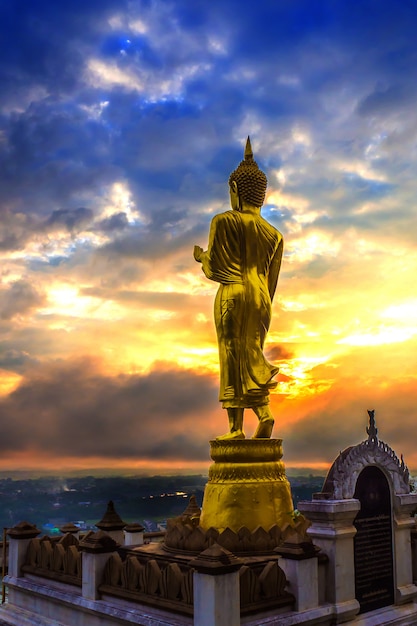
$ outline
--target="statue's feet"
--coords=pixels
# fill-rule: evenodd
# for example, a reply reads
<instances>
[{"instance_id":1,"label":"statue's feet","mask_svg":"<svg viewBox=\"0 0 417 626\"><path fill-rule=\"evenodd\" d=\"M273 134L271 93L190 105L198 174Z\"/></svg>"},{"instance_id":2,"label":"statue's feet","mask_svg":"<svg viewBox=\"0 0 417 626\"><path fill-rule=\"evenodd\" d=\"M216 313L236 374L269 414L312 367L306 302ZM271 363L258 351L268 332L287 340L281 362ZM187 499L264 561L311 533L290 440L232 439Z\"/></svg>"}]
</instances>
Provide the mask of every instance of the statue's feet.
<instances>
[{"instance_id":1,"label":"statue's feet","mask_svg":"<svg viewBox=\"0 0 417 626\"><path fill-rule=\"evenodd\" d=\"M241 439L245 439L245 435L243 431L241 430L234 430L236 431L229 432L223 435L219 436L216 437L216 440L230 440Z\"/></svg>"},{"instance_id":2,"label":"statue's feet","mask_svg":"<svg viewBox=\"0 0 417 626\"><path fill-rule=\"evenodd\" d=\"M259 438L270 438L271 436L274 424L274 420L270 418L266 418L268 419L260 420L257 428L252 438L256 439Z\"/></svg>"}]
</instances>

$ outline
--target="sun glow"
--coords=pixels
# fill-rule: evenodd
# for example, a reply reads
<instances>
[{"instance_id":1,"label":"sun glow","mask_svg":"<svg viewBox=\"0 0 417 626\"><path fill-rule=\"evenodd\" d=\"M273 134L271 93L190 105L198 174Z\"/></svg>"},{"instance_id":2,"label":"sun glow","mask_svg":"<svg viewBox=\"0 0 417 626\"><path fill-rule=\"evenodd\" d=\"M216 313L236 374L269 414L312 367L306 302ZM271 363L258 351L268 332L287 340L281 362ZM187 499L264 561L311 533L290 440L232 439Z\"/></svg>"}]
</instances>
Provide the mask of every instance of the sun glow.
<instances>
[{"instance_id":1,"label":"sun glow","mask_svg":"<svg viewBox=\"0 0 417 626\"><path fill-rule=\"evenodd\" d=\"M277 393L286 395L289 398L294 398L306 396L322 392L332 386L333 381L331 378L321 379L314 374L313 370L319 366L328 364L332 358L331 355L312 355L292 358L285 361L280 367L280 374L285 376L289 380L280 380L277 389Z\"/></svg>"},{"instance_id":2,"label":"sun glow","mask_svg":"<svg viewBox=\"0 0 417 626\"><path fill-rule=\"evenodd\" d=\"M413 299L408 301L393 305L391 305L384 310L380 315L384 318L388 318L399 322L413 325L417 332L417 299Z\"/></svg>"},{"instance_id":3,"label":"sun glow","mask_svg":"<svg viewBox=\"0 0 417 626\"><path fill-rule=\"evenodd\" d=\"M144 220L143 216L137 208L133 200L131 191L127 182L125 181L115 181L109 188L105 197L105 204L102 208L100 214L100 219L109 218L116 214L121 213L125 214L128 222L131 223Z\"/></svg>"},{"instance_id":4,"label":"sun glow","mask_svg":"<svg viewBox=\"0 0 417 626\"><path fill-rule=\"evenodd\" d=\"M373 332L352 334L337 341L337 344L360 347L358 346L374 346L404 342L410 339L417 334L417 328L400 328L393 326L382 328Z\"/></svg>"},{"instance_id":5,"label":"sun glow","mask_svg":"<svg viewBox=\"0 0 417 626\"><path fill-rule=\"evenodd\" d=\"M153 292L160 293L174 293L192 295L214 295L218 286L213 282L208 282L202 273L196 274L189 272L173 275L169 282L164 278L157 278L150 280L142 286L142 291L149 293Z\"/></svg>"},{"instance_id":6,"label":"sun glow","mask_svg":"<svg viewBox=\"0 0 417 626\"><path fill-rule=\"evenodd\" d=\"M287 250L289 255L287 260L291 263L303 263L308 262L319 256L327 256L336 257L340 251L341 243L324 233L316 232L317 233L312 233L306 237L302 237L297 239L292 239L287 246Z\"/></svg>"},{"instance_id":7,"label":"sun glow","mask_svg":"<svg viewBox=\"0 0 417 626\"><path fill-rule=\"evenodd\" d=\"M90 318L108 320L116 320L124 317L124 310L118 303L111 301L106 301L93 296L85 296L81 295L79 288L72 284L66 283L55 283L47 288L48 305L38 311L44 315L61 315L65 317L86 318Z\"/></svg>"},{"instance_id":8,"label":"sun glow","mask_svg":"<svg viewBox=\"0 0 417 626\"><path fill-rule=\"evenodd\" d=\"M0 396L6 396L12 393L19 385L23 377L16 373L0 369Z\"/></svg>"}]
</instances>

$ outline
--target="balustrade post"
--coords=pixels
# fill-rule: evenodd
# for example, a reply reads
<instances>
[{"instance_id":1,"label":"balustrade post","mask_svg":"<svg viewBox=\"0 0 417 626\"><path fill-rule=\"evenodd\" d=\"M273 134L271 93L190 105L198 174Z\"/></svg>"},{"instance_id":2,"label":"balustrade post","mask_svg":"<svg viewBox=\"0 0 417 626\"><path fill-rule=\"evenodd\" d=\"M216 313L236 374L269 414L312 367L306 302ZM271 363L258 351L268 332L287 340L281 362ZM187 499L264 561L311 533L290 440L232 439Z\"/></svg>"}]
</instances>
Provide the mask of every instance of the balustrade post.
<instances>
[{"instance_id":1,"label":"balustrade post","mask_svg":"<svg viewBox=\"0 0 417 626\"><path fill-rule=\"evenodd\" d=\"M118 545L108 534L103 531L99 531L90 535L79 543L79 548L82 552L82 594L83 598L91 600L97 600L100 598L98 588L102 581L104 569L107 561L115 551Z\"/></svg>"},{"instance_id":2,"label":"balustrade post","mask_svg":"<svg viewBox=\"0 0 417 626\"><path fill-rule=\"evenodd\" d=\"M218 544L214 544L189 563L196 570L194 574L194 626L240 626L240 619L239 569L242 565L241 561L230 552L222 548Z\"/></svg>"},{"instance_id":3,"label":"balustrade post","mask_svg":"<svg viewBox=\"0 0 417 626\"><path fill-rule=\"evenodd\" d=\"M8 575L10 577L21 577L21 569L25 562L28 546L31 540L39 535L41 531L27 521L23 521L8 530L7 534L9 538Z\"/></svg>"}]
</instances>

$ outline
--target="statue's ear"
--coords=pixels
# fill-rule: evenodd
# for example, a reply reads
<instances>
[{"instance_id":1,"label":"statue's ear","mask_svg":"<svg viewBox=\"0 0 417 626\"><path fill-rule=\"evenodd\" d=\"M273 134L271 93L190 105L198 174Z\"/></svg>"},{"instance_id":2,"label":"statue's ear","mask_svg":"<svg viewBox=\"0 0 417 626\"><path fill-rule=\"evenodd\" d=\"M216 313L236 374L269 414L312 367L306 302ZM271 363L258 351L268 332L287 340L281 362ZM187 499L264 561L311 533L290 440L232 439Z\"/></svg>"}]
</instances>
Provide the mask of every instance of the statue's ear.
<instances>
[{"instance_id":1,"label":"statue's ear","mask_svg":"<svg viewBox=\"0 0 417 626\"><path fill-rule=\"evenodd\" d=\"M234 210L240 211L241 210L239 194L238 193L238 189L236 181L232 180L229 184L230 194L231 208Z\"/></svg>"}]
</instances>

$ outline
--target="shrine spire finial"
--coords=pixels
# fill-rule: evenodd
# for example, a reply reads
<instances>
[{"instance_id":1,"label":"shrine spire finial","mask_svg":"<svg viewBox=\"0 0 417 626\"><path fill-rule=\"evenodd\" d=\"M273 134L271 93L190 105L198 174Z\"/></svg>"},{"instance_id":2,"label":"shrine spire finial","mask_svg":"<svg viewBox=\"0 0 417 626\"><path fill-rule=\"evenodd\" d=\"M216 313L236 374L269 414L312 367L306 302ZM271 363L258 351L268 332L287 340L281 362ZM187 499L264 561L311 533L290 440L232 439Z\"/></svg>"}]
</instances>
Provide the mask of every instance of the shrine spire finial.
<instances>
[{"instance_id":1,"label":"shrine spire finial","mask_svg":"<svg viewBox=\"0 0 417 626\"><path fill-rule=\"evenodd\" d=\"M368 410L369 420L369 427L365 428L368 435L368 441L377 443L378 441L377 432L378 434L378 429L376 428L375 419L374 414L375 416L375 410Z\"/></svg>"}]
</instances>

